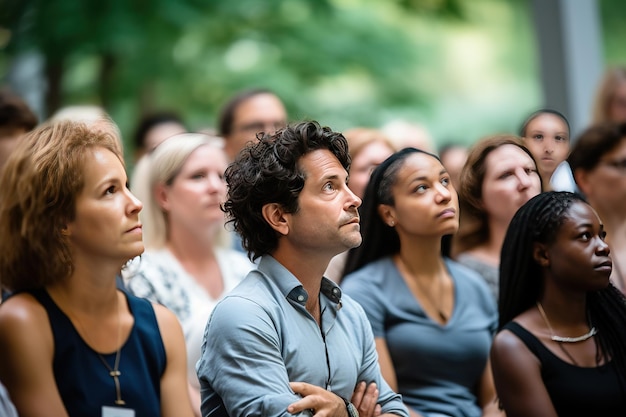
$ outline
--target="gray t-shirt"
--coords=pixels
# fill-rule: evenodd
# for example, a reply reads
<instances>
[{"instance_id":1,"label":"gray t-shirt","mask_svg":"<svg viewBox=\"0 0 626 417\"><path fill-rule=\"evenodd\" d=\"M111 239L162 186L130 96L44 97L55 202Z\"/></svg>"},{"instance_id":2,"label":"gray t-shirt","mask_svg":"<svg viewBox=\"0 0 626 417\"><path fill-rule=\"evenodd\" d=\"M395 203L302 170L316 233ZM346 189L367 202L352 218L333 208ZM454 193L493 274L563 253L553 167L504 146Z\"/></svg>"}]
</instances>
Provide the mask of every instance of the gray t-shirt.
<instances>
[{"instance_id":1,"label":"gray t-shirt","mask_svg":"<svg viewBox=\"0 0 626 417\"><path fill-rule=\"evenodd\" d=\"M342 280L342 290L362 305L370 321L375 337L385 339L395 369L399 392L408 406L427 416L435 413L456 417L480 417L483 413L477 402L476 388L485 370L494 332L497 326L497 311L495 302L483 280L473 272L453 261L446 259L446 265L454 284L454 312L445 326L433 321L425 312L406 284L390 256L371 263L347 276Z\"/></svg>"},{"instance_id":2,"label":"gray t-shirt","mask_svg":"<svg viewBox=\"0 0 626 417\"><path fill-rule=\"evenodd\" d=\"M495 300L497 301L499 292L499 268L483 261L477 257L469 253L463 253L456 256L456 261L479 274L487 284L493 295Z\"/></svg>"}]
</instances>

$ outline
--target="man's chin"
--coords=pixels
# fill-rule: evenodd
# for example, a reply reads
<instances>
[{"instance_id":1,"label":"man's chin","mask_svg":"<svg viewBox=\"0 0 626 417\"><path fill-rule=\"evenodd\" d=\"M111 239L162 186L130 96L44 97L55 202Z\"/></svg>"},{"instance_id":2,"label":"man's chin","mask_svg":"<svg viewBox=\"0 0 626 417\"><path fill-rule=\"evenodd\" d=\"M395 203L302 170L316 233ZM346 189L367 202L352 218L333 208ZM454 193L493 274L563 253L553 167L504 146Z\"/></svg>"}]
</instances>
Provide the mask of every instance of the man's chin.
<instances>
[{"instance_id":1,"label":"man's chin","mask_svg":"<svg viewBox=\"0 0 626 417\"><path fill-rule=\"evenodd\" d=\"M348 249L351 249L359 247L362 243L362 238L359 233L359 236L357 240L357 238L349 240L347 243L346 241L346 245Z\"/></svg>"}]
</instances>

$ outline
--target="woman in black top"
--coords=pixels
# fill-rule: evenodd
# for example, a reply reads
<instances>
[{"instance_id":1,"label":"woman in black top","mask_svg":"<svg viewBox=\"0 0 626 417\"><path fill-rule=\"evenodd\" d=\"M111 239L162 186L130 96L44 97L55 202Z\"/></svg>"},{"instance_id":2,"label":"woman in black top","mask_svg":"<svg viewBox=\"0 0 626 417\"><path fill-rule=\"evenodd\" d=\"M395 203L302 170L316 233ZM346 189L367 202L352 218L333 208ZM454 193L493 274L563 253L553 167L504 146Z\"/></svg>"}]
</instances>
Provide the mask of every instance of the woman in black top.
<instances>
[{"instance_id":1,"label":"woman in black top","mask_svg":"<svg viewBox=\"0 0 626 417\"><path fill-rule=\"evenodd\" d=\"M623 295L609 281L612 264L602 222L596 213L580 196L567 192L548 192L535 197L519 209L511 222L503 244L500 271L499 326L501 330L494 340L491 353L492 366L497 392L508 417L524 416L545 417L580 415L624 416L626 412L626 302Z\"/></svg>"}]
</instances>

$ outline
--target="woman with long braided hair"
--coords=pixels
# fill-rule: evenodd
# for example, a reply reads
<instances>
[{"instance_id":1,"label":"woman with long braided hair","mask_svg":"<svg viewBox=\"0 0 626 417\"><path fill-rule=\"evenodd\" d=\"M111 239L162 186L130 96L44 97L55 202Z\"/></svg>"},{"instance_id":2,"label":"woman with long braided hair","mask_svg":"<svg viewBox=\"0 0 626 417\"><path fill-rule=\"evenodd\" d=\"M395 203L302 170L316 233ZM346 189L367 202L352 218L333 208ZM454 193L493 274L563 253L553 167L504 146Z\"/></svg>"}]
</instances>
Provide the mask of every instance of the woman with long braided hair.
<instances>
[{"instance_id":1,"label":"woman with long braided hair","mask_svg":"<svg viewBox=\"0 0 626 417\"><path fill-rule=\"evenodd\" d=\"M626 410L626 301L623 294L609 282L612 264L602 222L594 210L579 195L567 192L547 192L533 198L520 208L510 223L503 245L500 269L499 330L491 350L492 367L498 396L508 417L525 416L551 417L573 415L623 416Z\"/></svg>"}]
</instances>

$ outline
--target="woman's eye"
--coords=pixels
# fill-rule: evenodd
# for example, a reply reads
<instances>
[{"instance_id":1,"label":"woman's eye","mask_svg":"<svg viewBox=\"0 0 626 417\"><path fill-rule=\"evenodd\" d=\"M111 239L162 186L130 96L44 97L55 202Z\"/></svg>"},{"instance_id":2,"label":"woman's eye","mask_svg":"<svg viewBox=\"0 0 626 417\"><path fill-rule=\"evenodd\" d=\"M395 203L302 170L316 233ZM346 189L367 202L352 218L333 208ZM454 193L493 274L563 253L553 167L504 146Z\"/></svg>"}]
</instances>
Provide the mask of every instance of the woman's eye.
<instances>
[{"instance_id":1,"label":"woman's eye","mask_svg":"<svg viewBox=\"0 0 626 417\"><path fill-rule=\"evenodd\" d=\"M111 194L115 193L116 189L116 187L115 186L111 186L109 187L105 190L105 194Z\"/></svg>"},{"instance_id":2,"label":"woman's eye","mask_svg":"<svg viewBox=\"0 0 626 417\"><path fill-rule=\"evenodd\" d=\"M543 135L541 134L537 134L533 136L533 139L537 140L541 140L543 139Z\"/></svg>"}]
</instances>

